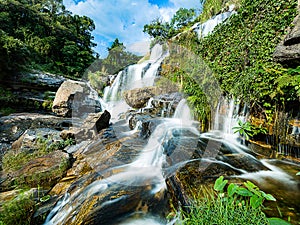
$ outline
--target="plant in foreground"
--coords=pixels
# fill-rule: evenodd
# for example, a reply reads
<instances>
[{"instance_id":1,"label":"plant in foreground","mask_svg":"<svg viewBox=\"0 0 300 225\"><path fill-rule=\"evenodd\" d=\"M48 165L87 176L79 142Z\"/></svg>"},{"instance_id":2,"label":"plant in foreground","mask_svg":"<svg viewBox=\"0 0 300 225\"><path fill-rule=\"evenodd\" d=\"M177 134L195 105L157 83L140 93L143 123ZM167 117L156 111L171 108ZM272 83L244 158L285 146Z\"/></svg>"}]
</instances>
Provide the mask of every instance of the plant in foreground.
<instances>
[{"instance_id":1,"label":"plant in foreground","mask_svg":"<svg viewBox=\"0 0 300 225\"><path fill-rule=\"evenodd\" d=\"M244 182L242 186L232 183L228 185L227 190L224 189L229 180L224 180L223 175L216 180L214 186L214 190L205 189L201 189L202 193L200 198L194 200L191 206L185 209L181 210L179 222L178 224L192 225L223 224L227 225L244 224L250 225L251 224L269 224L273 225L284 224L289 224L289 223L278 218L267 218L262 209L264 200L277 201L271 194L267 194L261 190L254 184L250 181Z\"/></svg>"}]
</instances>

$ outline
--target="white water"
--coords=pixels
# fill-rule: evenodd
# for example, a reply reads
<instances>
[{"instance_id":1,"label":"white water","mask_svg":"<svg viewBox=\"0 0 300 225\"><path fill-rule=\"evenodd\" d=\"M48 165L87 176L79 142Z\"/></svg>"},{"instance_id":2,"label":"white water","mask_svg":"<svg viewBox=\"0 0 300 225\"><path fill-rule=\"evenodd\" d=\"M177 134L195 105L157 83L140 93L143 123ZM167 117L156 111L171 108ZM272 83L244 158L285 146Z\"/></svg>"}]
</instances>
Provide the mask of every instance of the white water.
<instances>
[{"instance_id":1,"label":"white water","mask_svg":"<svg viewBox=\"0 0 300 225\"><path fill-rule=\"evenodd\" d=\"M111 87L105 89L103 98L105 102L104 105L106 110L108 110L111 114L111 121L116 122L121 114L125 112L130 109L130 105L129 107L122 98L122 93L127 90L131 90L136 88L140 88L154 85L154 81L156 77L160 66L163 60L168 54L168 52L164 52L161 45L157 44L152 48L150 59L142 63L129 66L124 70L119 72L113 83Z\"/></svg>"},{"instance_id":2,"label":"white water","mask_svg":"<svg viewBox=\"0 0 300 225\"><path fill-rule=\"evenodd\" d=\"M198 37L199 39L204 37L211 33L217 25L223 22L232 15L237 13L233 10L234 6L229 7L229 11L215 16L203 23L196 23L192 28L198 35Z\"/></svg>"},{"instance_id":3,"label":"white water","mask_svg":"<svg viewBox=\"0 0 300 225\"><path fill-rule=\"evenodd\" d=\"M271 182L268 180L272 179L278 181L283 184L292 188L297 189L297 183L293 178L293 177L289 175L281 169L271 164L268 160L264 159L259 161L263 163L264 167L265 166L271 170L263 170L256 172L249 173L245 173L235 177L239 177L248 180L254 180L262 184Z\"/></svg>"},{"instance_id":4,"label":"white water","mask_svg":"<svg viewBox=\"0 0 300 225\"><path fill-rule=\"evenodd\" d=\"M182 119L184 122L188 122L193 121L192 113L189 107L188 107L186 99L182 99L179 103L176 109L173 117L176 118Z\"/></svg>"},{"instance_id":5,"label":"white water","mask_svg":"<svg viewBox=\"0 0 300 225\"><path fill-rule=\"evenodd\" d=\"M233 99L230 100L221 100L218 105L217 110L215 113L214 130L207 133L201 134L201 138L202 137L209 139L208 145L207 149L210 151L204 152L203 159L209 162L214 163L220 163L240 172L242 175L232 176L242 178L248 180L254 180L260 184L264 185L270 182L271 179L274 182L279 182L283 186L290 186L296 188L297 184L293 178L284 171L276 166L271 164L268 160L260 160L256 158L251 154L250 155L251 150L246 146L241 144L238 138L240 134L233 134L233 127L238 126L238 120L245 122L247 118L247 108L246 103L241 111L240 109L240 105L235 103ZM261 164L270 170L262 170L255 172L249 172L243 169L236 168L229 164L225 164L224 162L213 159L213 158L217 157L219 151L222 145L231 150L232 153L237 154L241 154L256 162ZM213 146L213 152L210 148L209 145ZM216 142L213 144L211 143Z\"/></svg>"},{"instance_id":6,"label":"white water","mask_svg":"<svg viewBox=\"0 0 300 225\"><path fill-rule=\"evenodd\" d=\"M104 192L114 185L121 185L123 190L131 186L143 186L150 183L153 189L149 192L153 195L161 191L166 189L165 179L162 168L166 160L162 143L168 140L174 130L187 129L196 134L199 134L196 129L188 125L184 125L179 118L174 119L170 118L164 120L162 124L158 125L150 137L148 143L141 152L141 154L131 163L124 166L125 170L101 180L94 181L82 190L80 188L71 195L67 194L64 199L64 200L57 204L48 217L45 224L51 225L63 223L72 214L77 212L85 200L85 196L93 196ZM147 224L148 221L152 221L152 224L163 224L157 220L146 218L142 218L140 219L130 219L130 224L139 224L143 222ZM118 198L112 201L103 202L102 205L113 204L121 199ZM126 196L122 196L119 198L126 198ZM128 225L128 222L123 223Z\"/></svg>"}]
</instances>

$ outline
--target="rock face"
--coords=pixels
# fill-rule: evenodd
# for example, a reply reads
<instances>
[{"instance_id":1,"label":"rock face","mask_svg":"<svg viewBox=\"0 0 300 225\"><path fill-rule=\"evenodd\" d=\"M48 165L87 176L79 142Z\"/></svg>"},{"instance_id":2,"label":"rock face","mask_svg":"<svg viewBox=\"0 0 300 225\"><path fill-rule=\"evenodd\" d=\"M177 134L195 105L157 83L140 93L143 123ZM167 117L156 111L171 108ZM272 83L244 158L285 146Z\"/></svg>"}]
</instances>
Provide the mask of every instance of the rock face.
<instances>
[{"instance_id":1,"label":"rock face","mask_svg":"<svg viewBox=\"0 0 300 225\"><path fill-rule=\"evenodd\" d=\"M294 20L293 22L294 26L288 33L285 38L276 48L273 56L275 61L279 62L285 66L293 67L297 67L300 63L300 16L298 15Z\"/></svg>"},{"instance_id":2,"label":"rock face","mask_svg":"<svg viewBox=\"0 0 300 225\"><path fill-rule=\"evenodd\" d=\"M23 88L28 89L43 90L56 91L59 87L59 86L67 79L61 76L42 72L38 71L33 71L35 72L27 73L19 73L9 77L11 79L0 81L10 86L14 89L18 90Z\"/></svg>"},{"instance_id":3,"label":"rock face","mask_svg":"<svg viewBox=\"0 0 300 225\"><path fill-rule=\"evenodd\" d=\"M30 113L22 113L18 114L13 114L9 116L1 117L0 120L0 160L3 154L14 145L15 148L24 143L20 141L22 140L16 141L27 132L27 135L30 135L33 131L32 130L43 129L43 131L47 131L49 133L63 130L71 126L72 120L65 118L61 118L50 115L34 114L35 113L28 114ZM28 130L31 130L29 133Z\"/></svg>"},{"instance_id":4,"label":"rock face","mask_svg":"<svg viewBox=\"0 0 300 225\"><path fill-rule=\"evenodd\" d=\"M26 72L11 74L8 76L0 77L0 83L4 91L7 92L6 96L0 100L0 108L9 108L13 109L13 112L33 112L37 113L44 112L50 112L53 99L54 99L55 93L59 87L66 79L64 77L38 71L34 71L32 72ZM6 115L6 113L3 114Z\"/></svg>"},{"instance_id":5,"label":"rock face","mask_svg":"<svg viewBox=\"0 0 300 225\"><path fill-rule=\"evenodd\" d=\"M71 129L67 130L63 130L60 135L63 139L74 138L72 139L81 140L95 138L97 133L103 129L108 127L111 116L109 112L105 110L104 112L96 113L92 113L88 116L80 127L72 127Z\"/></svg>"},{"instance_id":6,"label":"rock face","mask_svg":"<svg viewBox=\"0 0 300 225\"><path fill-rule=\"evenodd\" d=\"M152 97L161 93L161 91L159 88L155 87L147 87L143 88L137 88L132 90L126 91L123 94L123 96L127 104L133 108L141 108L145 107L148 100Z\"/></svg>"},{"instance_id":7,"label":"rock face","mask_svg":"<svg viewBox=\"0 0 300 225\"><path fill-rule=\"evenodd\" d=\"M52 110L57 116L68 117L83 117L90 113L101 112L101 105L95 92L92 88L85 83L76 81L67 80L61 85L56 94L53 104Z\"/></svg>"}]
</instances>

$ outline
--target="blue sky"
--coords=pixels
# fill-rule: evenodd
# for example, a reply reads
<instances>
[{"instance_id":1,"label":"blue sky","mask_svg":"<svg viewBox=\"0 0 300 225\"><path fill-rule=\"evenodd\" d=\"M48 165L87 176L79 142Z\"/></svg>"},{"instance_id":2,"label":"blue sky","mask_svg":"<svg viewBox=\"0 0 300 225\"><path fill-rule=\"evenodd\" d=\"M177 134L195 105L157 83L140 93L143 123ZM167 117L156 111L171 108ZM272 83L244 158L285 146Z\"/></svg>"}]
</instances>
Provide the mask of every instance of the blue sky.
<instances>
[{"instance_id":1,"label":"blue sky","mask_svg":"<svg viewBox=\"0 0 300 225\"><path fill-rule=\"evenodd\" d=\"M66 8L75 14L88 16L94 20L97 29L93 33L95 38L94 40L97 44L95 50L99 53L101 57L105 57L107 53L106 49L110 46L113 41L117 38L124 43L128 50L141 54L145 54L148 50L149 37L142 32L144 25L157 18L161 18L166 21L168 21L180 7L189 8L200 8L200 0L64 0L64 4Z\"/></svg>"}]
</instances>

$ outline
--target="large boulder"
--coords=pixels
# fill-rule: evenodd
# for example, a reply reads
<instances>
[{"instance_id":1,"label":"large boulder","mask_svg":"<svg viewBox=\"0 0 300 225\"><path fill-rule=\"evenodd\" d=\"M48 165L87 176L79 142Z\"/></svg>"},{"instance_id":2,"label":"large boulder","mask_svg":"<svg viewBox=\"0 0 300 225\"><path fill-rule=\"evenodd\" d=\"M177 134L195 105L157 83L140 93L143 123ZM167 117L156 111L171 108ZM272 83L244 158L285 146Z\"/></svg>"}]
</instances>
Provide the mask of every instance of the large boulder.
<instances>
[{"instance_id":1,"label":"large boulder","mask_svg":"<svg viewBox=\"0 0 300 225\"><path fill-rule=\"evenodd\" d=\"M294 19L293 23L294 27L290 30L283 41L279 43L279 44L276 48L273 56L275 61L279 62L285 66L292 67L296 67L300 65L300 17L299 15Z\"/></svg>"},{"instance_id":2,"label":"large boulder","mask_svg":"<svg viewBox=\"0 0 300 225\"><path fill-rule=\"evenodd\" d=\"M65 174L71 163L71 159L68 153L65 153L61 151L56 151L40 157L34 158L28 161L24 166L17 170L7 168L0 175L2 182L0 186L1 190L9 190L13 189L16 184L19 186L25 186L34 187L41 186L45 188L49 188L56 184Z\"/></svg>"},{"instance_id":3,"label":"large boulder","mask_svg":"<svg viewBox=\"0 0 300 225\"><path fill-rule=\"evenodd\" d=\"M12 146L15 149L19 148L24 145L25 141L29 145L33 133L43 131L42 137L46 131L49 135L49 133L56 133L56 131L60 131L70 127L74 120L52 116L53 115L46 115L31 113L20 113L18 114L13 114L9 116L0 117L0 168L2 164L1 158ZM35 134L36 138L39 136Z\"/></svg>"},{"instance_id":4,"label":"large boulder","mask_svg":"<svg viewBox=\"0 0 300 225\"><path fill-rule=\"evenodd\" d=\"M109 112L105 110L104 112L94 113L89 114L87 118L84 120L83 124L77 127L72 127L71 129L67 130L63 130L60 135L63 139L73 138L74 139L79 140L90 139L95 138L98 133L103 129L108 127L111 116Z\"/></svg>"},{"instance_id":5,"label":"large boulder","mask_svg":"<svg viewBox=\"0 0 300 225\"><path fill-rule=\"evenodd\" d=\"M123 96L126 102L130 107L135 108L141 108L145 107L147 103L150 98L161 93L161 91L159 88L155 87L145 87L143 88L138 88L131 90L125 91L123 94Z\"/></svg>"},{"instance_id":6,"label":"large boulder","mask_svg":"<svg viewBox=\"0 0 300 225\"><path fill-rule=\"evenodd\" d=\"M63 82L56 94L53 104L52 110L57 116L68 117L84 117L90 113L101 112L101 105L97 95L93 89L86 83L77 81L68 80Z\"/></svg>"}]
</instances>

